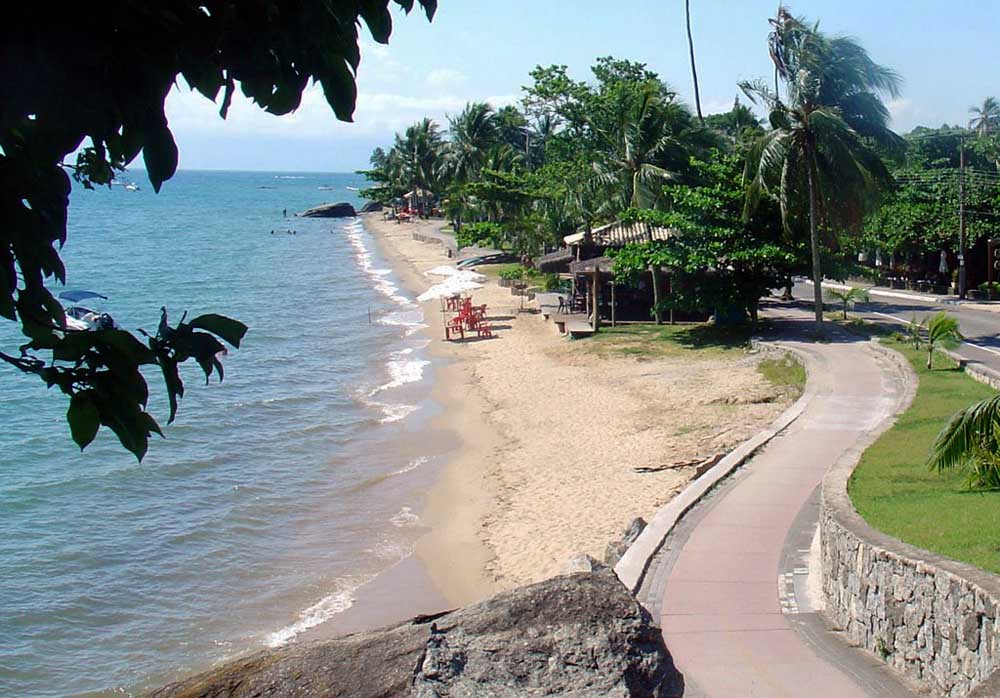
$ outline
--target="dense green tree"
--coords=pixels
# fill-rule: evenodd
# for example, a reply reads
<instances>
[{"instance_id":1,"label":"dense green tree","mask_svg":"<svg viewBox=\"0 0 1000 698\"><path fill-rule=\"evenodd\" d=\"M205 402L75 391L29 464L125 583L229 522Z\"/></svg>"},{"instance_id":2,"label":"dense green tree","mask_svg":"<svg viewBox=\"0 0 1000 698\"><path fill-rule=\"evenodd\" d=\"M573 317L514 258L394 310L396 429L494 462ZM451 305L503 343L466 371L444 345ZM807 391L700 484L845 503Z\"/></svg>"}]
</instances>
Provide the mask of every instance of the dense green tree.
<instances>
[{"instance_id":1,"label":"dense green tree","mask_svg":"<svg viewBox=\"0 0 1000 698\"><path fill-rule=\"evenodd\" d=\"M786 227L792 232L803 218L808 222L811 251L816 323L822 324L822 301L821 228L832 244L839 229L859 230L865 214L872 210L880 192L892 179L872 144L889 150L901 147L901 139L888 128L889 115L880 95L898 95L899 78L894 72L875 63L861 46L848 37L829 37L781 8L772 23L771 55L780 77L784 80L787 96L784 101L762 81L742 84L745 94L768 107L771 129L757 141L748 161L747 178L750 184L747 202L751 211L764 193L777 197Z\"/></svg>"},{"instance_id":2,"label":"dense green tree","mask_svg":"<svg viewBox=\"0 0 1000 698\"><path fill-rule=\"evenodd\" d=\"M676 230L676 234L668 240L629 244L615 255L615 271L626 276L648 273L649 269L668 268L671 273L671 293L661 302L659 310L709 311L718 310L727 314L735 308L756 321L759 299L784 283L784 279L797 267L802 252L785 240L779 213L774 205L761 205L749 219L743 216L744 187L742 179L743 164L738 155L713 152L707 161L692 159L689 183L668 185L664 188L669 210L632 209L625 214L625 218Z\"/></svg>"},{"instance_id":3,"label":"dense green tree","mask_svg":"<svg viewBox=\"0 0 1000 698\"><path fill-rule=\"evenodd\" d=\"M65 242L71 173L85 188L109 184L115 173L141 154L155 191L176 172L178 153L164 110L164 101L179 77L210 100L218 101L224 119L237 88L263 110L279 115L296 110L311 79L319 83L337 119L351 121L356 96L355 75L360 62L359 31L363 22L377 42L387 42L392 27L391 4L410 12L415 0L301 0L295 3L261 0L244 3L184 0L161 4L125 0L117 3L67 3L55 10L48 4L19 3L8 8L0 33L0 184L0 316L17 323L28 341L16 355L0 353L5 362L69 396L68 419L73 438L84 448L103 424L113 430L123 445L141 459L151 434L161 429L146 409L149 389L140 368L151 365L163 372L172 420L184 388L176 366L193 357L207 373L222 376L220 339L238 346L246 327L220 315L205 315L171 327L164 310L156 333L142 340L123 330L67 331L64 311L46 283L65 283L66 271L58 251ZM417 0L430 19L437 0ZM64 161L77 152L75 164Z\"/></svg>"}]
</instances>

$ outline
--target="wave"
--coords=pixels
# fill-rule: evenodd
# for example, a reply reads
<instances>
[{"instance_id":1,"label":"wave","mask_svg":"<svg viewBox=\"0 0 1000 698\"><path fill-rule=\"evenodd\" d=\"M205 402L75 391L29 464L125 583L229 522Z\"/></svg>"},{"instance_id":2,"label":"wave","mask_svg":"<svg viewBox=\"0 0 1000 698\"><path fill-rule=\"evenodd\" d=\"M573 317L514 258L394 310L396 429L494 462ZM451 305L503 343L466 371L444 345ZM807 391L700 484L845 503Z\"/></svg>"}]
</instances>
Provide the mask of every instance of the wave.
<instances>
[{"instance_id":1,"label":"wave","mask_svg":"<svg viewBox=\"0 0 1000 698\"><path fill-rule=\"evenodd\" d=\"M379 393L419 381L423 378L424 368L431 362L423 359L409 359L401 358L411 351L405 349L391 355L396 357L387 362L386 366L388 370L390 381L371 390L366 396L371 397Z\"/></svg>"},{"instance_id":2,"label":"wave","mask_svg":"<svg viewBox=\"0 0 1000 698\"><path fill-rule=\"evenodd\" d=\"M407 506L403 506L397 514L390 518L390 522L395 526L399 528L409 528L419 526L421 522L420 517L412 511L411 507Z\"/></svg>"},{"instance_id":3,"label":"wave","mask_svg":"<svg viewBox=\"0 0 1000 698\"><path fill-rule=\"evenodd\" d=\"M301 633L322 623L334 616L347 610L354 604L356 590L373 580L375 575L368 575L360 577L337 579L336 590L301 612L295 622L269 635L266 642L269 647L274 648L282 646Z\"/></svg>"},{"instance_id":4,"label":"wave","mask_svg":"<svg viewBox=\"0 0 1000 698\"><path fill-rule=\"evenodd\" d=\"M420 406L407 404L397 404L373 403L373 405L379 407L383 412L384 416L379 420L379 424L388 424L400 421L418 410Z\"/></svg>"}]
</instances>

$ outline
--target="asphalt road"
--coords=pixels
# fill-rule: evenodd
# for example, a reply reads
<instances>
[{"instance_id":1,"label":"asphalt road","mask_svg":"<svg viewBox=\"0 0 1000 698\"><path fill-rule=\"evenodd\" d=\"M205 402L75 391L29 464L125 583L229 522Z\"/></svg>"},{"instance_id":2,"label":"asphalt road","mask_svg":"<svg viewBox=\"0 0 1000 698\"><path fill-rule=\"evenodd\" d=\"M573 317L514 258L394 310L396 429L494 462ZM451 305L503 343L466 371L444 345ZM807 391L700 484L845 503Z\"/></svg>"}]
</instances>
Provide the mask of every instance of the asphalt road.
<instances>
[{"instance_id":1,"label":"asphalt road","mask_svg":"<svg viewBox=\"0 0 1000 698\"><path fill-rule=\"evenodd\" d=\"M979 363L1000 372L1000 304L991 305L917 298L899 298L898 295L909 295L904 292L880 291L870 291L870 302L858 304L853 312L867 320L884 326L901 328L916 317L918 321L938 311L944 311L958 319L961 331L966 340L956 352L971 362ZM811 301L813 296L812 284L800 282L792 289L796 299ZM995 310L986 310L987 306Z\"/></svg>"}]
</instances>

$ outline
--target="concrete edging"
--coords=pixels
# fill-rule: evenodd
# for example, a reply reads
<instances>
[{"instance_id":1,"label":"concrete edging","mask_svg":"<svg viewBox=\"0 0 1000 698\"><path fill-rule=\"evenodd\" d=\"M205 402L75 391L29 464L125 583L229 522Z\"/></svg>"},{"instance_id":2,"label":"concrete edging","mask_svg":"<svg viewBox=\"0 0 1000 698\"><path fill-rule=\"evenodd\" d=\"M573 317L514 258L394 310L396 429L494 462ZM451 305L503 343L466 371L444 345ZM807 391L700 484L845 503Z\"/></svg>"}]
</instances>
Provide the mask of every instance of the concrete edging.
<instances>
[{"instance_id":1,"label":"concrete edging","mask_svg":"<svg viewBox=\"0 0 1000 698\"><path fill-rule=\"evenodd\" d=\"M816 393L815 381L811 380L809 363L805 355L793 349L775 344L753 340L751 346L755 349L773 350L796 355L803 364L807 373L806 388L802 395L768 427L735 448L699 478L693 481L656 513L642 532L613 568L620 581L635 594L639 591L650 563L681 518L721 481L750 458L763 446L793 423L803 412Z\"/></svg>"},{"instance_id":2,"label":"concrete edging","mask_svg":"<svg viewBox=\"0 0 1000 698\"><path fill-rule=\"evenodd\" d=\"M823 589L828 617L845 631L851 641L880 657L893 668L945 696L995 696L1000 685L1000 578L976 568L912 546L872 528L860 517L847 493L847 484L864 451L880 437L912 403L919 383L911 365L902 355L874 341L871 350L891 360L904 377L905 389L895 412L840 458L823 479L820 518Z\"/></svg>"}]
</instances>

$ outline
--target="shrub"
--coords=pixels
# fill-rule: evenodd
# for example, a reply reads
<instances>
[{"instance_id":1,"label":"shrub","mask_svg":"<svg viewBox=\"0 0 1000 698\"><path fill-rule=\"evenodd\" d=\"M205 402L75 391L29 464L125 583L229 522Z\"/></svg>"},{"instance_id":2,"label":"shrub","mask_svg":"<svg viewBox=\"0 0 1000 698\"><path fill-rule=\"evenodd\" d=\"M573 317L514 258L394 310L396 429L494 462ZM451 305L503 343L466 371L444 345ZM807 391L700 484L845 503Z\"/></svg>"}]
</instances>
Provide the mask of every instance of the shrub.
<instances>
[{"instance_id":1,"label":"shrub","mask_svg":"<svg viewBox=\"0 0 1000 698\"><path fill-rule=\"evenodd\" d=\"M456 242L459 248L474 246L500 248L503 238L503 229L500 224L490 222L466 223L456 235Z\"/></svg>"}]
</instances>

